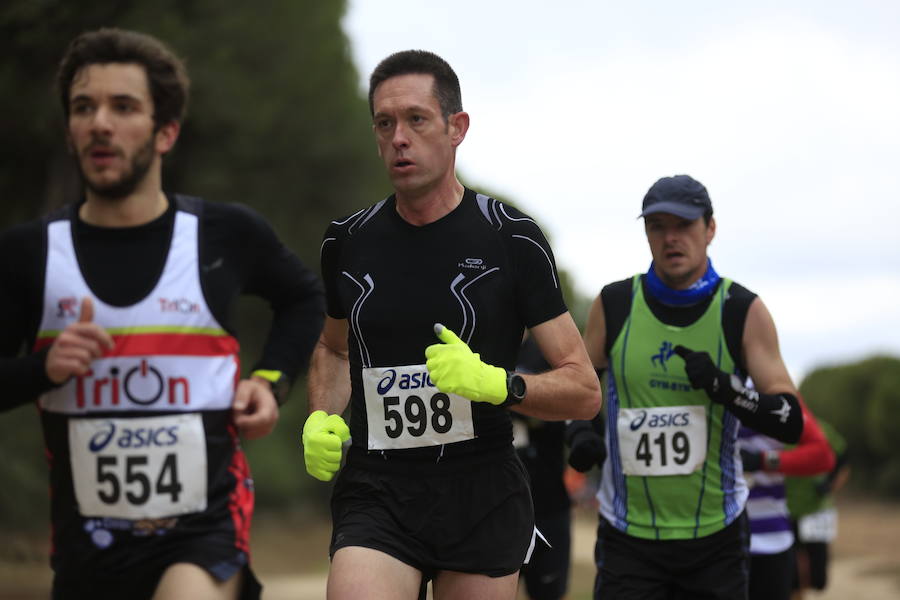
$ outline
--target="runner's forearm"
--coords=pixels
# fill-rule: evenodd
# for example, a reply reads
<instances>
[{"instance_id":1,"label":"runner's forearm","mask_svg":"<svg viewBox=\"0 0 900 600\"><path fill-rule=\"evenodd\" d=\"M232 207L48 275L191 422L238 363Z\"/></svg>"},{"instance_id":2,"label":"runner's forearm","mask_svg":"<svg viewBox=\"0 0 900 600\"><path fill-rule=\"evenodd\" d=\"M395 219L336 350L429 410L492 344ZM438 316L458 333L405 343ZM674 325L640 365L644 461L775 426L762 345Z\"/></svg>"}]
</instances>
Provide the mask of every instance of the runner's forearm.
<instances>
[{"instance_id":1,"label":"runner's forearm","mask_svg":"<svg viewBox=\"0 0 900 600\"><path fill-rule=\"evenodd\" d=\"M596 414L600 404L596 401L600 395L600 385L594 370L586 365L568 364L540 374L523 375L527 385L526 399L512 410L533 417L549 421L570 419L574 412L581 411L580 417L585 420L592 419Z\"/></svg>"},{"instance_id":2,"label":"runner's forearm","mask_svg":"<svg viewBox=\"0 0 900 600\"><path fill-rule=\"evenodd\" d=\"M780 441L787 443L795 443L800 439L803 429L803 419L801 407L798 400L794 395L789 393L779 394L761 394L743 387L741 390L735 390L733 396L729 391L728 398L722 402L727 409L740 419L744 425Z\"/></svg>"},{"instance_id":3,"label":"runner's forearm","mask_svg":"<svg viewBox=\"0 0 900 600\"><path fill-rule=\"evenodd\" d=\"M323 343L320 339L317 343L312 355L308 378L308 404L310 413L318 410L322 410L329 414L342 414L346 409L350 399L351 389L349 360L347 356L333 350Z\"/></svg>"}]
</instances>

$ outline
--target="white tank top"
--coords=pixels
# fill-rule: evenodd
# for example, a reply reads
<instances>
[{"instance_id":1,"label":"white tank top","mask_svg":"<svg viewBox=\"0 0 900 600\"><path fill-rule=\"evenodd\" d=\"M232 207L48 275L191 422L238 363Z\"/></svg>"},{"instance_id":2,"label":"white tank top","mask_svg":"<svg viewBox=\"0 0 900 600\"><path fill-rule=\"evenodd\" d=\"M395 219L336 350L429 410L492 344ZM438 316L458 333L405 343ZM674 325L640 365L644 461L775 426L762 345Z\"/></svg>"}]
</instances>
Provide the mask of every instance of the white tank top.
<instances>
[{"instance_id":1,"label":"white tank top","mask_svg":"<svg viewBox=\"0 0 900 600\"><path fill-rule=\"evenodd\" d=\"M239 372L237 340L226 332L213 316L201 290L197 242L198 220L196 215L177 210L171 244L163 271L154 289L138 303L123 308L106 304L92 293L81 272L73 245L70 220L60 220L49 224L43 312L35 349L49 345L68 324L77 321L82 297L91 296L94 304L94 321L114 337L115 348L93 363L90 371L84 377L74 377L65 384L46 393L40 399L40 408L56 413L81 414L94 412L167 411L191 412L229 409Z\"/></svg>"},{"instance_id":2,"label":"white tank top","mask_svg":"<svg viewBox=\"0 0 900 600\"><path fill-rule=\"evenodd\" d=\"M208 454L207 433L202 415L214 411L230 411L239 374L238 343L214 318L201 290L198 254L198 216L180 210L176 212L171 243L164 268L153 290L139 302L125 307L112 306L95 297L84 279L74 248L70 220L60 220L48 224L44 308L35 349L50 345L66 326L78 320L82 298L91 296L94 304L94 320L113 337L115 347L93 362L89 371L40 396L39 408L67 420L69 464L78 511L82 516L138 520L170 518L207 509L209 466L224 457ZM112 542L109 536L93 540L100 548Z\"/></svg>"}]
</instances>

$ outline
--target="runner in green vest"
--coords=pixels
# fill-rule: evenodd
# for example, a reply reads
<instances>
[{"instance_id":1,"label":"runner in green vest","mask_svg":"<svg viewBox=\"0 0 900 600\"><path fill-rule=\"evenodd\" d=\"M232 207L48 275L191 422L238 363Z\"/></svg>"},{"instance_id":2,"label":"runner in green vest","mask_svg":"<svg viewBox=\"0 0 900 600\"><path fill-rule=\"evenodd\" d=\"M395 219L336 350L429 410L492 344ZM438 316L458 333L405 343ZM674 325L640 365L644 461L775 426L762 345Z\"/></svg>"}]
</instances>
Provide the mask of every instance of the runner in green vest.
<instances>
[{"instance_id":1,"label":"runner in green vest","mask_svg":"<svg viewBox=\"0 0 900 600\"><path fill-rule=\"evenodd\" d=\"M595 556L598 567L595 598L746 598L748 581L748 528L744 508L748 493L735 440L741 423L771 437L790 443L799 439L803 426L802 404L780 355L774 322L760 298L740 285L717 275L706 253L717 229L706 187L687 175L659 179L644 197L642 215L653 261L648 272L606 286L591 307L584 339L594 366L607 374L606 453L600 492L600 518ZM741 384L749 374L757 386L753 391Z\"/></svg>"},{"instance_id":2,"label":"runner in green vest","mask_svg":"<svg viewBox=\"0 0 900 600\"><path fill-rule=\"evenodd\" d=\"M836 536L838 524L837 511L833 501L833 494L844 486L850 474L846 440L833 426L819 418L818 422L837 458L834 468L825 475L786 478L785 483L788 508L795 525L795 550L797 570L795 585L796 591L795 598L801 598L804 590L810 588L821 591L827 587L827 575L829 560L829 546Z\"/></svg>"}]
</instances>

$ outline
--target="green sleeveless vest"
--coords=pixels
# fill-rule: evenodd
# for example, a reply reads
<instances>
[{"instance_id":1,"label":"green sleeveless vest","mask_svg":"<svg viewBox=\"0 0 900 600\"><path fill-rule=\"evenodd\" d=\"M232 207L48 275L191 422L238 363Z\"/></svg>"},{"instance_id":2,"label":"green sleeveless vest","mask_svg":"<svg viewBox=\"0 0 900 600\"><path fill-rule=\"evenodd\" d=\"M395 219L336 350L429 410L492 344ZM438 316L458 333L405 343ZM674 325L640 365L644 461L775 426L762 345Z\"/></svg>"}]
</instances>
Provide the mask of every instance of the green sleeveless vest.
<instances>
[{"instance_id":1,"label":"green sleeveless vest","mask_svg":"<svg viewBox=\"0 0 900 600\"><path fill-rule=\"evenodd\" d=\"M724 278L704 315L687 327L667 325L654 316L645 300L639 276L634 276L632 309L610 351L607 402L607 432L611 458L605 467L600 496L602 513L616 527L633 536L651 539L683 539L707 536L723 528L737 517L743 508L747 493L743 480L736 480L737 459L736 441L739 421L719 404L711 402L704 391L692 389L684 369L684 361L672 351L677 345L708 352L719 368L727 372L735 372L735 362L728 350L722 327L722 306L731 282Z\"/></svg>"}]
</instances>

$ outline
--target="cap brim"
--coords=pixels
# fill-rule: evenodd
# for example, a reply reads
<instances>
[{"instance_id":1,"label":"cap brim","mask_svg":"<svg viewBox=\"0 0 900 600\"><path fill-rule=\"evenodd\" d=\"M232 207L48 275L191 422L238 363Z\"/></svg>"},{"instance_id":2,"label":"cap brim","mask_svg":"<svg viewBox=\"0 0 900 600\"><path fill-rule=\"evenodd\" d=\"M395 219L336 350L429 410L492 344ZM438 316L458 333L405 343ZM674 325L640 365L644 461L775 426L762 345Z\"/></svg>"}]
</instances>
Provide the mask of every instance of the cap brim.
<instances>
[{"instance_id":1,"label":"cap brim","mask_svg":"<svg viewBox=\"0 0 900 600\"><path fill-rule=\"evenodd\" d=\"M705 209L701 206L692 206L681 203L664 201L654 203L643 210L639 217L645 217L651 214L662 213L666 213L673 214L679 217L693 221L703 216Z\"/></svg>"}]
</instances>

